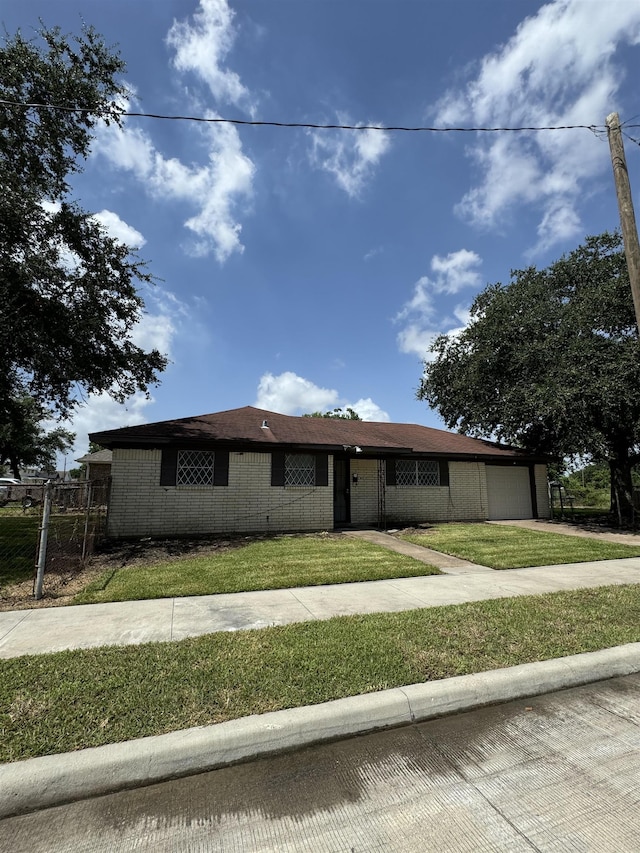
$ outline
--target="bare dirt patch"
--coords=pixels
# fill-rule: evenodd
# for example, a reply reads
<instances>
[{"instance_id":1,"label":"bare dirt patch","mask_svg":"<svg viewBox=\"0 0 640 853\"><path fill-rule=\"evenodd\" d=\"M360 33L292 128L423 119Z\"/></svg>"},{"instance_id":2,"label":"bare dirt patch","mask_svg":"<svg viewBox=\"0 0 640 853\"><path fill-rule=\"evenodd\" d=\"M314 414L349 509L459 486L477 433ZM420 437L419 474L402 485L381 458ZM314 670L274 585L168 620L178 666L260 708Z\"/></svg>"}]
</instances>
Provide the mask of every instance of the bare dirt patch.
<instances>
[{"instance_id":1,"label":"bare dirt patch","mask_svg":"<svg viewBox=\"0 0 640 853\"><path fill-rule=\"evenodd\" d=\"M5 586L0 592L0 611L49 607L69 604L72 598L101 573L102 569L93 567L90 562L82 568L66 570L59 569L47 572L44 579L44 597L37 601L33 598L34 576L20 582Z\"/></svg>"}]
</instances>

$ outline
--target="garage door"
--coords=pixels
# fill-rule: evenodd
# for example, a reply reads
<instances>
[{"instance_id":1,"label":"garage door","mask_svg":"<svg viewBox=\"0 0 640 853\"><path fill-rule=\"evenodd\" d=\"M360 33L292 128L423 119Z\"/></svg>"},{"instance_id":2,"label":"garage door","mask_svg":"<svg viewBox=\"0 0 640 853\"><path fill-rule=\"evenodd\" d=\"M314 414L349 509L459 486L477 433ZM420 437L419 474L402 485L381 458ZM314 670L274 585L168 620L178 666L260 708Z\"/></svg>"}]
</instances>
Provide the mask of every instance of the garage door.
<instances>
[{"instance_id":1,"label":"garage door","mask_svg":"<svg viewBox=\"0 0 640 853\"><path fill-rule=\"evenodd\" d=\"M491 466L487 465L486 470L488 501L488 516L490 520L505 519L524 519L532 517L532 508L530 486L529 471L528 467L516 466Z\"/></svg>"}]
</instances>

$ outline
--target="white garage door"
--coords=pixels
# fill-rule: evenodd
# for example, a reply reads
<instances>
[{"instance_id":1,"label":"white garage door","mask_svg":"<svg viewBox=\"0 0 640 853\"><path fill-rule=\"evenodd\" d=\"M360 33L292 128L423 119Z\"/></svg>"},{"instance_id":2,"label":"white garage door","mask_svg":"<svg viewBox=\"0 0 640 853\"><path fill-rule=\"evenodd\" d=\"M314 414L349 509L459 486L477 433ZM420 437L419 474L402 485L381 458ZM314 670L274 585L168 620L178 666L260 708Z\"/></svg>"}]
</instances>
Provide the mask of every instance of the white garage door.
<instances>
[{"instance_id":1,"label":"white garage door","mask_svg":"<svg viewBox=\"0 0 640 853\"><path fill-rule=\"evenodd\" d=\"M505 519L524 519L532 517L532 509L529 474L529 468L520 466L493 466L487 465L486 470L488 501L488 516L490 520Z\"/></svg>"}]
</instances>

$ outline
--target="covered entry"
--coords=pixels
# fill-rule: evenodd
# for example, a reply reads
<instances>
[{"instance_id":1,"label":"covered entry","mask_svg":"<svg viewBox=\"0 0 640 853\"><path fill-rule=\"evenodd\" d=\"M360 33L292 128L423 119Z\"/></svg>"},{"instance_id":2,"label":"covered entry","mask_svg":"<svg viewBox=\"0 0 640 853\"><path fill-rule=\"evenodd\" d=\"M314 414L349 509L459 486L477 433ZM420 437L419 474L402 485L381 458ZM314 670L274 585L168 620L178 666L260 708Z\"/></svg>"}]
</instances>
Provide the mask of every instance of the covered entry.
<instances>
[{"instance_id":1,"label":"covered entry","mask_svg":"<svg viewBox=\"0 0 640 853\"><path fill-rule=\"evenodd\" d=\"M511 519L525 519L535 517L532 496L530 466L498 465L492 465L486 464L486 472L488 507L488 520Z\"/></svg>"},{"instance_id":2,"label":"covered entry","mask_svg":"<svg viewBox=\"0 0 640 853\"><path fill-rule=\"evenodd\" d=\"M351 518L350 501L350 463L349 458L345 455L335 455L334 460L334 524L337 526L350 523Z\"/></svg>"}]
</instances>

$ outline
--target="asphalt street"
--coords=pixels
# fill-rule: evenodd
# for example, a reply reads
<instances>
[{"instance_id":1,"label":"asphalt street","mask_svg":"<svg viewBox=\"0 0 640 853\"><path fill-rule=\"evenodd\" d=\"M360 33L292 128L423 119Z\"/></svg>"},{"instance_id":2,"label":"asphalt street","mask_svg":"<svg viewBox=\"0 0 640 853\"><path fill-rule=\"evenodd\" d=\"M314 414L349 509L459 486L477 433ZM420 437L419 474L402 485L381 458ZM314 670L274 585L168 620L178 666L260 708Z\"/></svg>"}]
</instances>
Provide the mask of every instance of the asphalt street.
<instances>
[{"instance_id":1,"label":"asphalt street","mask_svg":"<svg viewBox=\"0 0 640 853\"><path fill-rule=\"evenodd\" d=\"M640 673L603 682L301 750L174 781L60 806L0 822L0 850L18 853L91 853L241 851L347 851L457 851L634 851L640 851Z\"/></svg>"}]
</instances>

